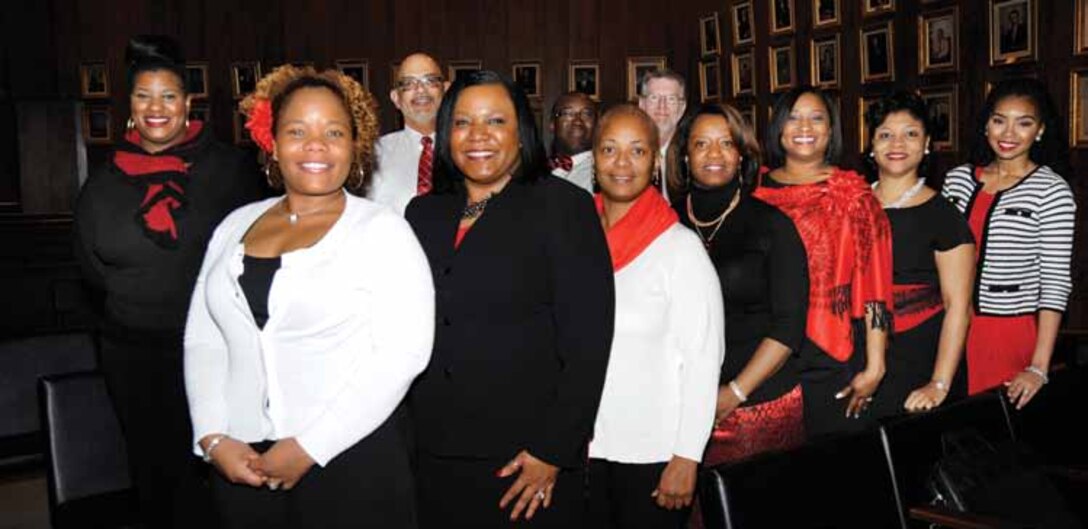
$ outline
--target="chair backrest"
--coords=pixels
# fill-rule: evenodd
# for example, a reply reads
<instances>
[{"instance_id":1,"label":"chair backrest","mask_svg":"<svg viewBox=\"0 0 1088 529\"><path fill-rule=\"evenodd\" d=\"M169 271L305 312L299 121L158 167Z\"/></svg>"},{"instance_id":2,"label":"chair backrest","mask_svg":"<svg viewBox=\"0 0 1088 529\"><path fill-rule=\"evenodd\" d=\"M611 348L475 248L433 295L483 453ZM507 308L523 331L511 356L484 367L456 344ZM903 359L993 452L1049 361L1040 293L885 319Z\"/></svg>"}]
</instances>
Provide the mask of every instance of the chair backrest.
<instances>
[{"instance_id":1,"label":"chair backrest","mask_svg":"<svg viewBox=\"0 0 1088 529\"><path fill-rule=\"evenodd\" d=\"M995 390L970 397L961 401L942 406L932 411L920 414L900 416L887 421L880 427L889 465L900 503L899 510L905 520L910 507L930 504L933 494L928 485L933 467L944 455L943 438L949 434L973 430L991 443L1000 443L1014 439L1001 394Z\"/></svg>"},{"instance_id":2,"label":"chair backrest","mask_svg":"<svg viewBox=\"0 0 1088 529\"><path fill-rule=\"evenodd\" d=\"M1064 466L1083 470L1088 469L1088 436L1079 428L1072 427L1085 413L1088 408L1088 367L1072 366L1050 373L1050 382L1020 411L1009 406L1009 413L1017 440L1027 446L1047 464Z\"/></svg>"},{"instance_id":3,"label":"chair backrest","mask_svg":"<svg viewBox=\"0 0 1088 529\"><path fill-rule=\"evenodd\" d=\"M83 372L42 378L39 385L40 408L45 431L48 488L51 516L68 505L82 500L128 491L131 487L125 443L102 376L93 372Z\"/></svg>"},{"instance_id":4,"label":"chair backrest","mask_svg":"<svg viewBox=\"0 0 1088 529\"><path fill-rule=\"evenodd\" d=\"M706 469L701 477L700 500L705 525L708 529L817 528L853 529L900 528L902 525L879 431L871 431L813 442L786 452L767 454L743 461Z\"/></svg>"}]
</instances>

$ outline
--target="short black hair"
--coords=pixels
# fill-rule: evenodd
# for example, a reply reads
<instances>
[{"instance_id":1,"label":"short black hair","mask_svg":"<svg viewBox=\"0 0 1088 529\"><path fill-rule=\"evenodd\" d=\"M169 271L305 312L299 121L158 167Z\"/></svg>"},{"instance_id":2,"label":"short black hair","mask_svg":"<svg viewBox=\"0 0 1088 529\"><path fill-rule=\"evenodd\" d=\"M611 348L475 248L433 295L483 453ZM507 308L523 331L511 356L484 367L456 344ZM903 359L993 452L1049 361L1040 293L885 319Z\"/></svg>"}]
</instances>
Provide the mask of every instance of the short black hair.
<instances>
[{"instance_id":1,"label":"short black hair","mask_svg":"<svg viewBox=\"0 0 1088 529\"><path fill-rule=\"evenodd\" d=\"M781 95L773 106L771 120L764 137L763 148L765 162L768 168L776 169L785 165L786 153L781 144L781 138L782 132L795 104L800 97L806 94L813 94L821 100L827 109L830 122L831 136L825 154L824 161L829 164L837 164L841 157L843 147L842 130L837 106L833 104L829 96L823 91L810 85L800 85Z\"/></svg>"},{"instance_id":2,"label":"short black hair","mask_svg":"<svg viewBox=\"0 0 1088 529\"><path fill-rule=\"evenodd\" d=\"M513 182L527 183L535 181L547 172L547 159L540 133L537 129L533 111L523 91L504 75L489 70L460 73L444 96L437 115L435 151L436 162L433 180L435 193L451 193L463 189L465 176L453 161L450 145L450 138L454 108L462 92L469 87L485 85L497 85L503 87L512 101L516 112L520 162L517 170L513 176Z\"/></svg>"},{"instance_id":3,"label":"short black hair","mask_svg":"<svg viewBox=\"0 0 1088 529\"><path fill-rule=\"evenodd\" d=\"M127 81L131 92L136 76L143 72L165 70L172 72L178 77L183 91L187 89L185 66L185 59L180 46L176 40L164 35L138 35L131 38L126 48L125 57L127 68Z\"/></svg>"},{"instance_id":4,"label":"short black hair","mask_svg":"<svg viewBox=\"0 0 1088 529\"><path fill-rule=\"evenodd\" d=\"M907 91L898 91L871 104L866 111L864 117L868 135L865 148L862 155L867 176L874 181L878 175L878 168L873 160L869 155L872 151L872 142L877 128L881 126L889 115L899 112L906 112L912 117L922 123L924 135L930 136L932 128L926 102L917 94ZM930 156L926 153L920 162L918 173L920 177L927 178L929 172Z\"/></svg>"},{"instance_id":5,"label":"short black hair","mask_svg":"<svg viewBox=\"0 0 1088 529\"><path fill-rule=\"evenodd\" d=\"M1029 151L1030 160L1039 165L1046 165L1065 178L1070 178L1074 174L1069 163L1068 149L1063 124L1059 119L1057 112L1045 84L1037 79L1027 78L1017 78L1002 81L992 88L981 111L976 115L972 146L968 161L977 166L986 166L993 162L996 157L986 136L987 125L998 104L1004 99L1012 97L1022 97L1030 100L1038 112L1042 124L1046 127L1041 140L1033 143Z\"/></svg>"}]
</instances>

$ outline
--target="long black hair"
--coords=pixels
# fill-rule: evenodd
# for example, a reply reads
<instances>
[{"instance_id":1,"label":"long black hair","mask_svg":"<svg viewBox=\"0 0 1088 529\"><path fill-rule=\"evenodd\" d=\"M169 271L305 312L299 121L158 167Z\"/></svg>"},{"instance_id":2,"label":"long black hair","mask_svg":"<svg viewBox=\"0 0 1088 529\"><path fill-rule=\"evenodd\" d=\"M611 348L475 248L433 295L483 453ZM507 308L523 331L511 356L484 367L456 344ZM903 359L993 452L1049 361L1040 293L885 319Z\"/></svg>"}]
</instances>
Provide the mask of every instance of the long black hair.
<instances>
[{"instance_id":1,"label":"long black hair","mask_svg":"<svg viewBox=\"0 0 1088 529\"><path fill-rule=\"evenodd\" d=\"M512 101L516 112L520 163L511 180L516 183L526 183L535 181L547 172L547 159L540 133L537 129L533 112L528 100L523 91L504 75L488 70L481 70L459 74L444 96L437 115L435 156L436 162L434 176L434 192L441 193L455 192L464 188L464 174L454 163L451 151L450 140L454 107L461 94L466 88L483 85L497 85L503 87Z\"/></svg>"},{"instance_id":2,"label":"long black hair","mask_svg":"<svg viewBox=\"0 0 1088 529\"><path fill-rule=\"evenodd\" d=\"M1018 78L999 82L990 92L981 111L976 116L969 161L976 166L986 166L993 162L996 157L986 136L987 125L998 104L1003 100L1010 97L1022 97L1028 99L1034 105L1045 128L1040 141L1033 142L1029 152L1030 160L1039 165L1046 165L1068 180L1074 174L1070 165L1064 127L1060 120L1045 84L1034 78Z\"/></svg>"},{"instance_id":3,"label":"long black hair","mask_svg":"<svg viewBox=\"0 0 1088 529\"><path fill-rule=\"evenodd\" d=\"M138 35L131 38L126 48L125 57L127 68L127 82L131 92L134 81L137 75L143 72L165 70L174 73L178 78L183 91L187 89L185 66L185 59L180 46L177 41L170 37L162 35Z\"/></svg>"},{"instance_id":4,"label":"long black hair","mask_svg":"<svg viewBox=\"0 0 1088 529\"><path fill-rule=\"evenodd\" d=\"M824 157L825 163L833 165L839 163L843 147L842 130L837 105L834 105L829 96L823 91L810 85L800 85L783 94L774 104L770 123L764 136L763 149L765 164L771 169L776 169L785 165L786 154L781 142L781 135L794 106L800 97L806 94L813 94L821 100L827 109L831 134Z\"/></svg>"}]
</instances>

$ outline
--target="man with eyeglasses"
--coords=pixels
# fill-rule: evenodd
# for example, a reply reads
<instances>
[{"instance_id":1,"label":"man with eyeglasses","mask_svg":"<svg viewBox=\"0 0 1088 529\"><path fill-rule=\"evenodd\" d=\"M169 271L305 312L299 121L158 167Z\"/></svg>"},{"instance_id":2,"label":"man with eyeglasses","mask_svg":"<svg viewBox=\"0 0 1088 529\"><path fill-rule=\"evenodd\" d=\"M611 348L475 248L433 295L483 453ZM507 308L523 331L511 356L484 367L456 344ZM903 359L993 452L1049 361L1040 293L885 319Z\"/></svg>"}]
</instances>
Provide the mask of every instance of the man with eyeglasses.
<instances>
[{"instance_id":1,"label":"man with eyeglasses","mask_svg":"<svg viewBox=\"0 0 1088 529\"><path fill-rule=\"evenodd\" d=\"M407 203L415 196L425 194L433 188L434 144L437 113L444 93L450 84L445 81L440 67L436 60L426 54L416 53L406 57L397 69L390 97L396 108L402 113L404 120L404 129L381 136L376 147L377 166L366 198L388 205L403 215Z\"/></svg>"},{"instance_id":2,"label":"man with eyeglasses","mask_svg":"<svg viewBox=\"0 0 1088 529\"><path fill-rule=\"evenodd\" d=\"M553 175L563 178L593 194L593 167L592 140L597 114L596 103L584 93L573 91L560 96L553 105L551 114L550 129L554 136L552 147L552 155L548 162Z\"/></svg>"},{"instance_id":3,"label":"man with eyeglasses","mask_svg":"<svg viewBox=\"0 0 1088 529\"><path fill-rule=\"evenodd\" d=\"M654 184L668 201L666 155L668 147L686 107L685 89L686 85L684 78L672 70L662 68L652 71L643 76L639 85L639 107L649 115L657 126L661 145L657 161L657 169Z\"/></svg>"}]
</instances>

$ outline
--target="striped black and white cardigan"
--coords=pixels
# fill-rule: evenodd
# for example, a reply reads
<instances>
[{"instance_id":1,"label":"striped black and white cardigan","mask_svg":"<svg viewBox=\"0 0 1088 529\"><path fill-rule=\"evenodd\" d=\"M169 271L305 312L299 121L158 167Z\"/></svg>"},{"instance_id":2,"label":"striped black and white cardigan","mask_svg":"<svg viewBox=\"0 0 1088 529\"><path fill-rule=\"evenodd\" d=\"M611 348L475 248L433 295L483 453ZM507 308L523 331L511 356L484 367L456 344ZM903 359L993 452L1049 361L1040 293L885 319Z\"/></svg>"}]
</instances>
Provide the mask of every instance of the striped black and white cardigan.
<instances>
[{"instance_id":1,"label":"striped black and white cardigan","mask_svg":"<svg viewBox=\"0 0 1088 529\"><path fill-rule=\"evenodd\" d=\"M1074 232L1075 202L1071 189L1062 177L1046 166L1040 166L1015 185L996 194L993 206L986 219L981 241L976 241L980 255L974 290L974 303L977 314L995 316L1012 316L1034 313L1041 309L1064 312L1072 286L1070 269ZM952 169L946 176L942 192L966 216L983 185L975 176L975 167L967 163Z\"/></svg>"}]
</instances>

